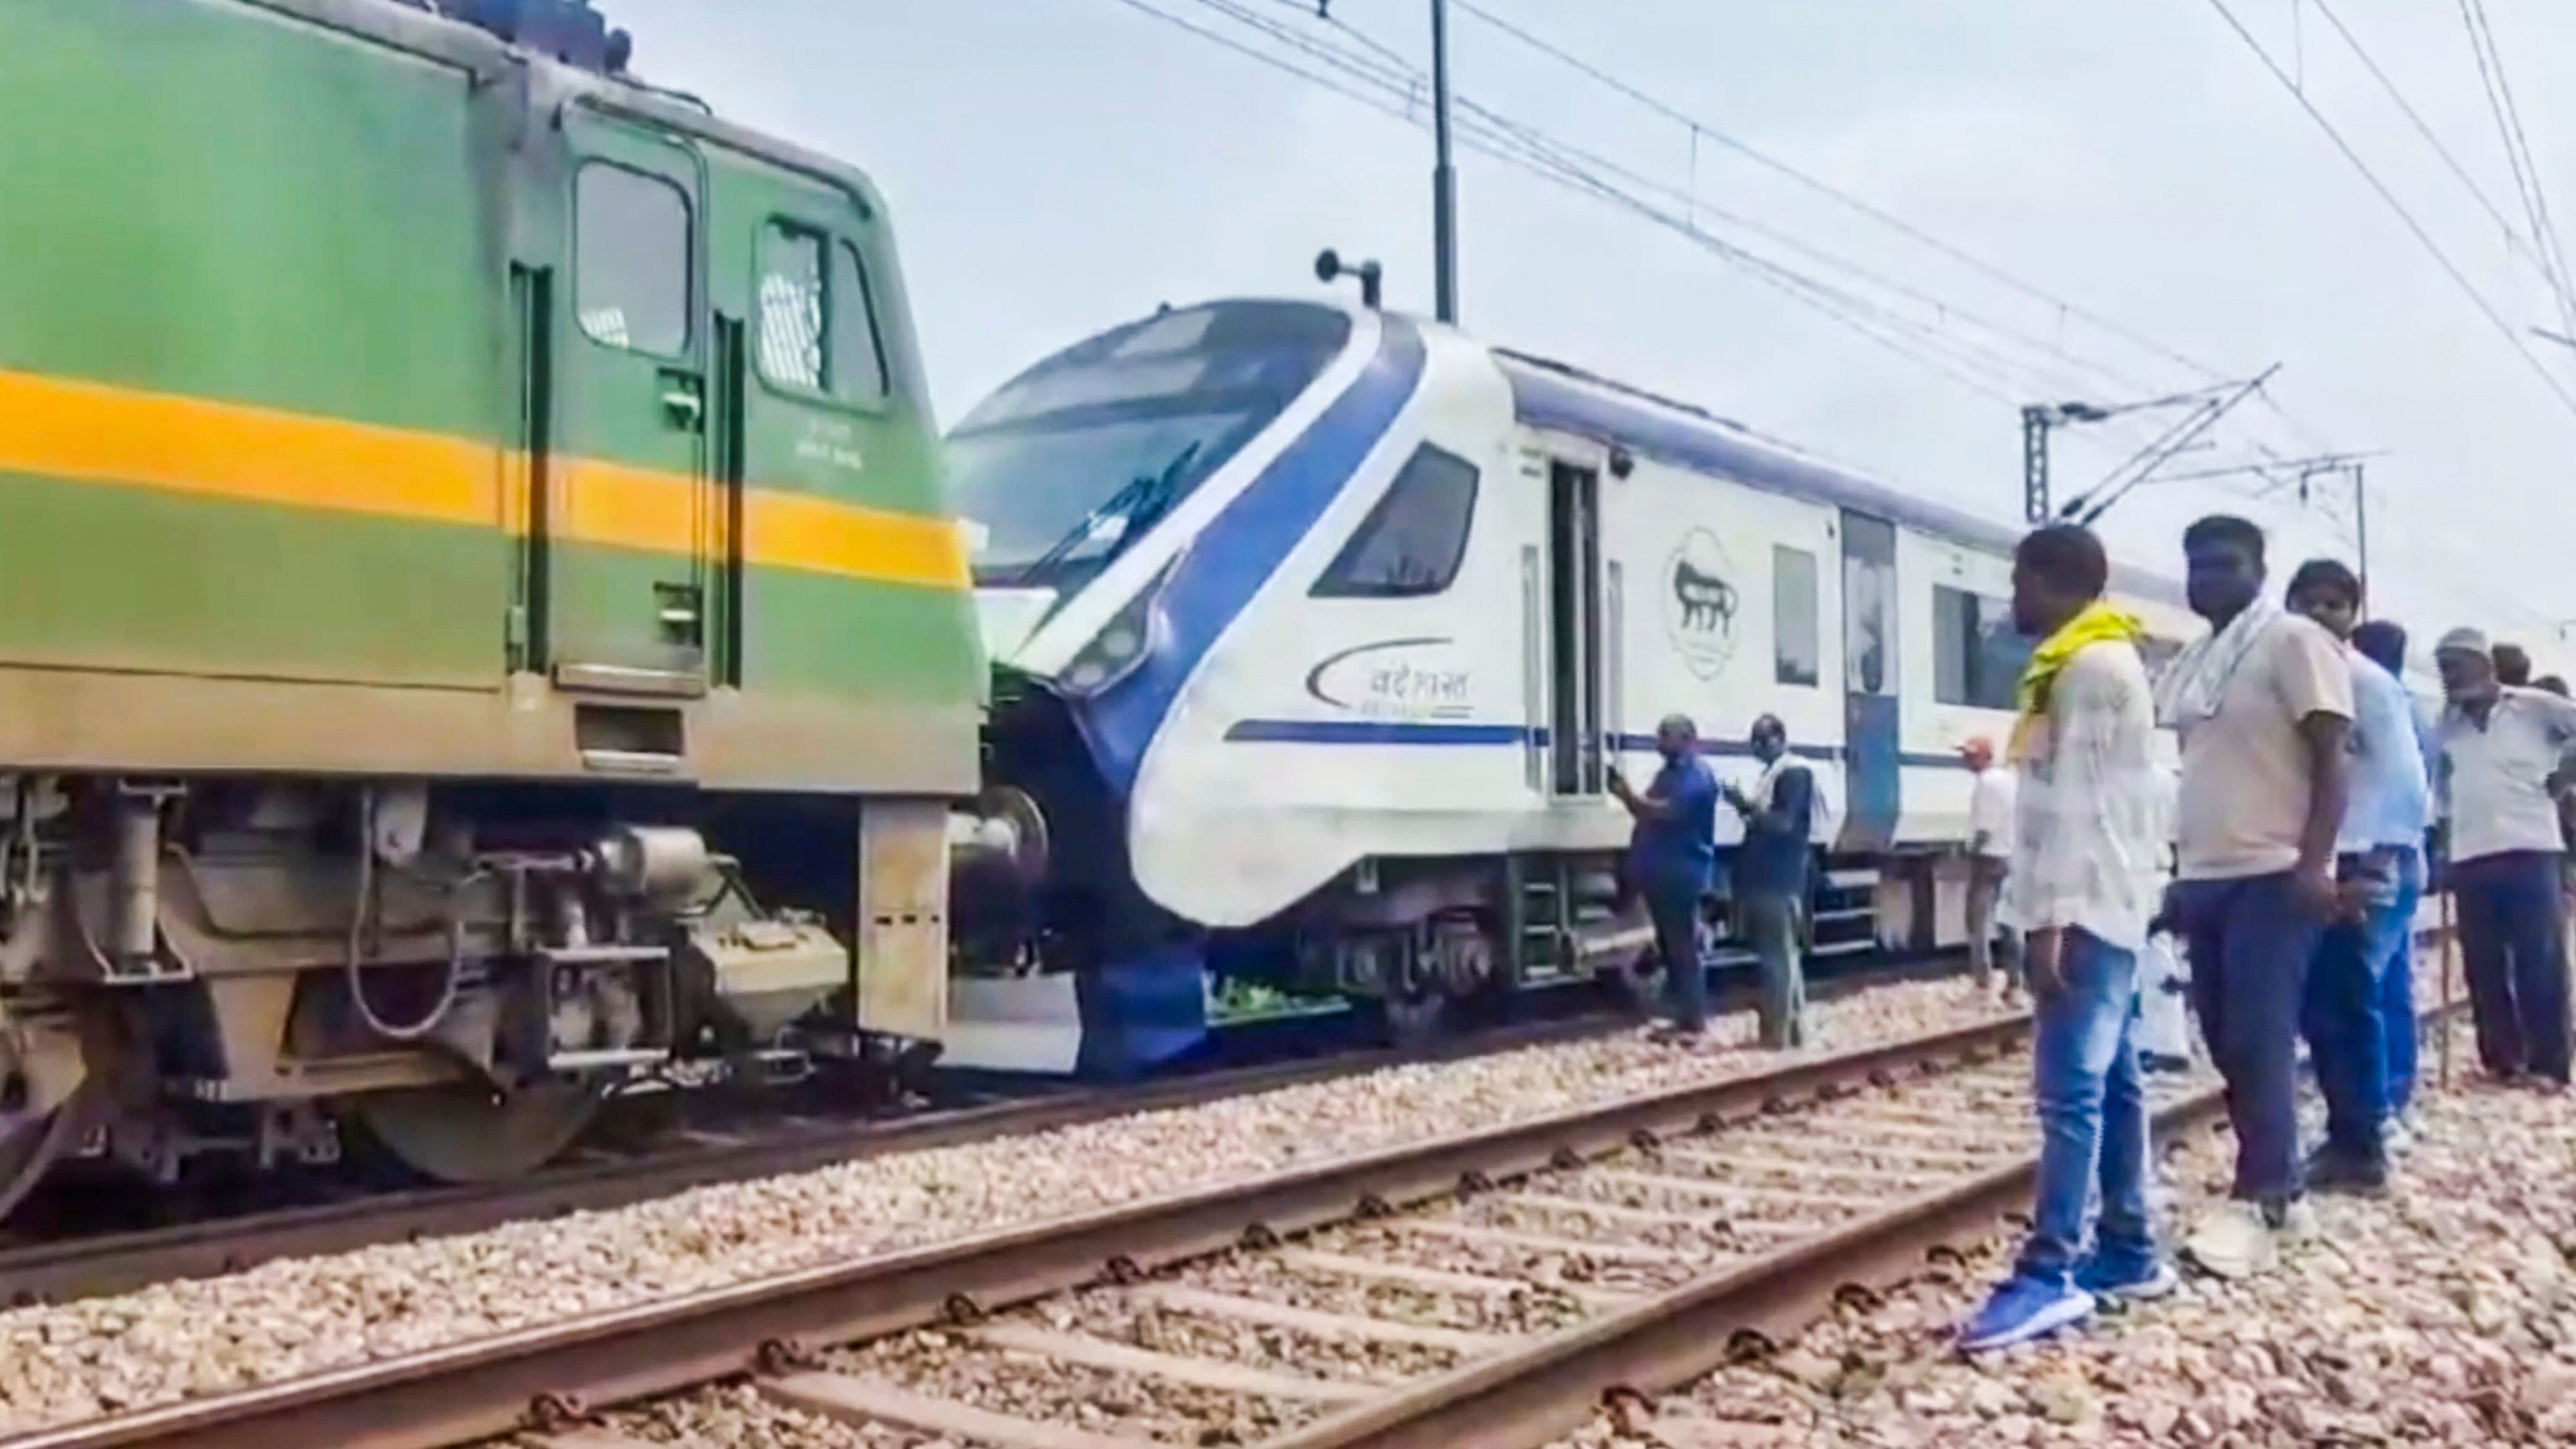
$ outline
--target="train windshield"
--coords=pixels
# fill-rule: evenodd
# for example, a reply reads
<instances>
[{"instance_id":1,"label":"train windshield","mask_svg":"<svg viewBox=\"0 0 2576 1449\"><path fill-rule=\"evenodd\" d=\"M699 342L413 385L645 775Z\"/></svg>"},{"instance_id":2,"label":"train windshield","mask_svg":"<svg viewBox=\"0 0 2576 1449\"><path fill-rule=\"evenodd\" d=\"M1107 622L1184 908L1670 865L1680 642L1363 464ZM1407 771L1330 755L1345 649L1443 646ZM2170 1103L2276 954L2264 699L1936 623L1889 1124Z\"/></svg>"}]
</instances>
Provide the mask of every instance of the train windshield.
<instances>
[{"instance_id":1,"label":"train windshield","mask_svg":"<svg viewBox=\"0 0 2576 1449\"><path fill-rule=\"evenodd\" d=\"M978 406L948 437L954 504L977 541L973 571L980 586L1053 587L1068 597L1251 440L1319 376L1346 344L1352 321L1336 309L1301 303L1229 302L1173 311L1093 338L1038 364Z\"/></svg>"}]
</instances>

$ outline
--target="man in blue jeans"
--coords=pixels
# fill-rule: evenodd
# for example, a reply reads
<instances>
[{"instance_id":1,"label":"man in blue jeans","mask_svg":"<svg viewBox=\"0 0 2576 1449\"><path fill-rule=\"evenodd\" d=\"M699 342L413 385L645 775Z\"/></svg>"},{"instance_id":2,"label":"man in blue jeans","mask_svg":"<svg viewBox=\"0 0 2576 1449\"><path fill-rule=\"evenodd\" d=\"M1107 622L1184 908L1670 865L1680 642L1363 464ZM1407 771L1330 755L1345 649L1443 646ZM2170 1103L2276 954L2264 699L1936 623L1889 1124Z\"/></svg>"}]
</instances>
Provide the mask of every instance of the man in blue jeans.
<instances>
[{"instance_id":1,"label":"man in blue jeans","mask_svg":"<svg viewBox=\"0 0 2576 1449\"><path fill-rule=\"evenodd\" d=\"M1677 1039L1695 1040L1704 1033L1708 1016L1706 974L1698 952L1699 903L1710 887L1715 857L1714 824L1718 785L1699 753L1695 723L1679 714L1666 717L1657 728L1657 750L1665 763L1642 796L1615 769L1608 775L1609 788L1635 819L1630 858L1631 877L1648 907L1675 1008L1674 1019L1660 1034Z\"/></svg>"},{"instance_id":2,"label":"man in blue jeans","mask_svg":"<svg viewBox=\"0 0 2576 1449\"><path fill-rule=\"evenodd\" d=\"M2006 881L2007 918L2026 931L2025 970L2036 1013L2032 1083L2043 1137L2031 1232L2009 1277L1961 1333L1961 1348L1973 1352L2024 1342L2082 1320L2104 1296L2153 1297L2172 1290L2177 1276L2157 1251L2146 1190L2149 1172L2148 1111L2133 1038L2139 1011L2138 956L2156 900L2162 852L2151 689L2139 654L2140 624L2102 603L2109 565L2098 540L2080 526L2057 523L2026 536L2016 551L2012 592L2016 628L2040 642L2021 681L2011 755L2020 772L2013 855ZM2086 1253L2088 1212L2098 1187L2100 1214L2092 1252Z\"/></svg>"},{"instance_id":3,"label":"man in blue jeans","mask_svg":"<svg viewBox=\"0 0 2576 1449\"><path fill-rule=\"evenodd\" d=\"M2386 1110L2384 1136L2390 1151L2402 1151L2410 1140L2407 1122L2416 1072L2419 1038L2414 996L2414 922L2427 882L2435 834L2428 791L2426 828L2417 834L2416 847L2402 862L2396 913L2406 925L2392 944L2391 958L2379 972L2379 1006L2386 1065ZM2400 624L2382 619L2364 621L2351 632L2350 646L2403 682L2409 635ZM2426 711L2409 696L2408 709L2428 783L2436 778L2437 746Z\"/></svg>"},{"instance_id":4,"label":"man in blue jeans","mask_svg":"<svg viewBox=\"0 0 2576 1449\"><path fill-rule=\"evenodd\" d=\"M2310 1189L2377 1194L2387 1185L2388 1054L2380 987L2411 932L2413 900L2405 885L2419 871L2415 853L2429 819L2430 797L2412 702L2395 676L2356 651L2348 651L2355 707L2349 745L2347 802L2336 845L2339 877L2351 899L2351 912L2327 927L2311 960L2301 1024L2327 1109L2325 1138L2304 1165ZM2350 568L2329 558L2303 563L2287 589L2287 607L2347 643L2360 618L2363 586Z\"/></svg>"}]
</instances>

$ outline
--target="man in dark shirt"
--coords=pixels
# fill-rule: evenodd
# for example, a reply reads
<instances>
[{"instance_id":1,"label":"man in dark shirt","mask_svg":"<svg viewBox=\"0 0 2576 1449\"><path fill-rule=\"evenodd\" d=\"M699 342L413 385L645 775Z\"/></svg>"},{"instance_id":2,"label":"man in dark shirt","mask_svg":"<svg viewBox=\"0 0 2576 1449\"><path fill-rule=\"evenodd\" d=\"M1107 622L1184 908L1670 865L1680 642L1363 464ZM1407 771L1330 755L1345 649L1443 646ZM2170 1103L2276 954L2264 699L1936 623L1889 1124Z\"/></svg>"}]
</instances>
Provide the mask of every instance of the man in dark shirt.
<instances>
[{"instance_id":1,"label":"man in dark shirt","mask_svg":"<svg viewBox=\"0 0 2576 1449\"><path fill-rule=\"evenodd\" d=\"M1706 764L1699 757L1695 724L1685 715L1665 717L1657 729L1657 749L1664 763L1642 796L1615 769L1608 775L1609 788L1636 820L1631 849L1631 877L1647 904L1676 1008L1667 1034L1694 1038L1704 1031L1708 1014L1706 977L1698 947L1697 927L1700 902L1710 886L1714 863L1714 810L1719 788Z\"/></svg>"},{"instance_id":2,"label":"man in dark shirt","mask_svg":"<svg viewBox=\"0 0 2576 1449\"><path fill-rule=\"evenodd\" d=\"M1760 1008L1760 1038L1764 1046L1780 1050L1804 1047L1807 1037L1801 942L1805 924L1813 808L1812 773L1789 754L1784 724L1767 713L1755 721L1750 734L1752 753L1765 767L1750 794L1730 784L1723 788L1724 796L1744 819L1745 835L1733 875L1741 928L1760 961L1763 989Z\"/></svg>"}]
</instances>

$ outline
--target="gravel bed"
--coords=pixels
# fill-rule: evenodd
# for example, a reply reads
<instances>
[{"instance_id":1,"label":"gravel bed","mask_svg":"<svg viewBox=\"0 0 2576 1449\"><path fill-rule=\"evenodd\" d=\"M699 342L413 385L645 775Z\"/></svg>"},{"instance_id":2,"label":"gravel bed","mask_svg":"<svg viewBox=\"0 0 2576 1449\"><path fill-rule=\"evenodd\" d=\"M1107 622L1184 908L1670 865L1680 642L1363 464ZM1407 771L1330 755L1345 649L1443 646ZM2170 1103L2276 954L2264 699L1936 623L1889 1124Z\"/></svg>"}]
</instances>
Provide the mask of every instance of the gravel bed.
<instances>
[{"instance_id":1,"label":"gravel bed","mask_svg":"<svg viewBox=\"0 0 2576 1449\"><path fill-rule=\"evenodd\" d=\"M1318 1235L1314 1245L1325 1250L1399 1265L1525 1281L1540 1286L1639 1295L1668 1290L1691 1277L1694 1265L1687 1260L1658 1263L1634 1262L1606 1256L1360 1226ZM1573 1239L1579 1235L1560 1229L1545 1236ZM1440 1214L1408 1215L1435 1218Z\"/></svg>"},{"instance_id":2,"label":"gravel bed","mask_svg":"<svg viewBox=\"0 0 2576 1449\"><path fill-rule=\"evenodd\" d=\"M1868 1309L1845 1308L1763 1363L1723 1370L1667 1401L1668 1428L1599 1421L1559 1449L1675 1444L1866 1446L1870 1449L1985 1449L1989 1446L2206 1446L2210 1449L2297 1449L2320 1445L2538 1446L2576 1444L2576 1099L2464 1082L2455 1092L2419 1096L2417 1147L2400 1160L2395 1188L2384 1200L2318 1196L2323 1236L2268 1276L2232 1285L2193 1275L2174 1298L2124 1309L2049 1342L1964 1361L1952 1348L1954 1331L2006 1267L2012 1239L1987 1242L1960 1269L1935 1271ZM2231 1147L2224 1135L2195 1133L2166 1164L2168 1240L2224 1191ZM2463 1032L2454 1061L2470 1056Z\"/></svg>"},{"instance_id":3,"label":"gravel bed","mask_svg":"<svg viewBox=\"0 0 2576 1449\"><path fill-rule=\"evenodd\" d=\"M647 1444L672 1446L676 1449L988 1449L982 1445L943 1436L926 1435L879 1425L855 1426L794 1410L765 1397L749 1384L733 1384L606 1415L602 1426L610 1432ZM512 1449L523 1440L492 1441L485 1449Z\"/></svg>"},{"instance_id":4,"label":"gravel bed","mask_svg":"<svg viewBox=\"0 0 2576 1449\"><path fill-rule=\"evenodd\" d=\"M1177 1356L1240 1364L1276 1373L1385 1385L1456 1368L1461 1353L1447 1348L1344 1337L1176 1309L1112 1290L1047 1300L1011 1318L1056 1330L1079 1332Z\"/></svg>"},{"instance_id":5,"label":"gravel bed","mask_svg":"<svg viewBox=\"0 0 2576 1449\"><path fill-rule=\"evenodd\" d=\"M1264 1255L1245 1253L1186 1266L1175 1280L1196 1287L1264 1299L1312 1310L1374 1317L1424 1326L1509 1336L1537 1336L1567 1328L1587 1316L1587 1305L1577 1298L1541 1287L1505 1294L1453 1294L1401 1284L1358 1280L1293 1266Z\"/></svg>"},{"instance_id":6,"label":"gravel bed","mask_svg":"<svg viewBox=\"0 0 2576 1449\"><path fill-rule=\"evenodd\" d=\"M1163 1442L1194 1445L1250 1445L1329 1414L1332 1405L1316 1401L1275 1399L1170 1382L1131 1373L1060 1362L1032 1354L993 1348L944 1330L919 1330L863 1346L823 1354L823 1366L998 1412L1107 1435L1144 1436Z\"/></svg>"},{"instance_id":7,"label":"gravel bed","mask_svg":"<svg viewBox=\"0 0 2576 1449\"><path fill-rule=\"evenodd\" d=\"M1333 1157L1518 1120L1591 1101L1744 1074L1781 1058L1753 1048L1749 1013L1719 1020L1709 1043L1691 1049L1658 1045L1633 1034L1515 1050L1467 1061L1407 1065L1210 1104L1010 1138L882 1156L796 1175L700 1188L653 1202L448 1238L272 1263L229 1277L166 1284L122 1296L0 1313L0 1435L101 1413L252 1385L808 1267L1137 1200ZM1989 1018L1995 1009L1949 980L1895 984L1813 1008L1819 1050L1841 1049Z\"/></svg>"}]
</instances>

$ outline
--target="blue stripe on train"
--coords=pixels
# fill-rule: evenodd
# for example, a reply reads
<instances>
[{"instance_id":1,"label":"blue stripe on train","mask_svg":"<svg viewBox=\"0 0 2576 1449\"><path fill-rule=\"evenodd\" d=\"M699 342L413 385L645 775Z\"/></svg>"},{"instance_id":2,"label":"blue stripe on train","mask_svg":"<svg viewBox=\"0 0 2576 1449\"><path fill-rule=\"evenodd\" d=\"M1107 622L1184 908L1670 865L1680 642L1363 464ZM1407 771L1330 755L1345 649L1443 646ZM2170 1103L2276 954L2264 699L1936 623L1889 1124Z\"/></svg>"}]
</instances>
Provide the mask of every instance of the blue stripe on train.
<instances>
[{"instance_id":1,"label":"blue stripe on train","mask_svg":"<svg viewBox=\"0 0 2576 1449\"><path fill-rule=\"evenodd\" d=\"M1550 731L1515 724L1423 721L1244 719L1230 726L1225 737L1229 742L1430 747L1546 745ZM1910 752L1901 756L1902 765L1912 768L1966 768L1953 752ZM1728 758L1750 757L1748 741L1701 741L1702 754ZM1614 742L1621 753L1651 753L1658 747L1652 735L1621 734ZM1827 763L1842 758L1846 752L1836 746L1796 745L1791 752L1803 758Z\"/></svg>"}]
</instances>

